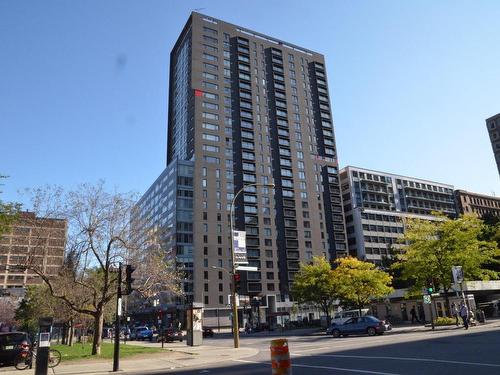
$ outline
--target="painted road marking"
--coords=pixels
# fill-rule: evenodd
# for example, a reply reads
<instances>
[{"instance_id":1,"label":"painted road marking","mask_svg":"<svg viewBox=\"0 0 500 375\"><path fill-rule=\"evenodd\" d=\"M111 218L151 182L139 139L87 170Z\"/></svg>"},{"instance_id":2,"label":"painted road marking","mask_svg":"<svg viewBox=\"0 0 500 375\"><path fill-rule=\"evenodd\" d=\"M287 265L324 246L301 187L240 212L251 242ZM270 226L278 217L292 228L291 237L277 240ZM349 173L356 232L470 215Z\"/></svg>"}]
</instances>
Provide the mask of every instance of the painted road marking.
<instances>
[{"instance_id":1,"label":"painted road marking","mask_svg":"<svg viewBox=\"0 0 500 375\"><path fill-rule=\"evenodd\" d=\"M379 375L399 375L401 374L384 372L366 370L362 370L345 368L325 366L311 365L293 364L292 362L292 367L296 367L313 368L320 369L335 370L348 372L368 374ZM246 360L234 359L233 361L238 362L245 363L262 364L266 364L262 362Z\"/></svg>"},{"instance_id":2,"label":"painted road marking","mask_svg":"<svg viewBox=\"0 0 500 375\"><path fill-rule=\"evenodd\" d=\"M500 367L500 364L483 363L473 362L446 360L426 358L399 357L383 356L374 356L352 355L330 354L318 354L313 356L324 357L351 358L366 359L379 359L394 360L407 361L430 362L443 363L465 365L477 366L492 367ZM306 356L311 356L310 354Z\"/></svg>"}]
</instances>

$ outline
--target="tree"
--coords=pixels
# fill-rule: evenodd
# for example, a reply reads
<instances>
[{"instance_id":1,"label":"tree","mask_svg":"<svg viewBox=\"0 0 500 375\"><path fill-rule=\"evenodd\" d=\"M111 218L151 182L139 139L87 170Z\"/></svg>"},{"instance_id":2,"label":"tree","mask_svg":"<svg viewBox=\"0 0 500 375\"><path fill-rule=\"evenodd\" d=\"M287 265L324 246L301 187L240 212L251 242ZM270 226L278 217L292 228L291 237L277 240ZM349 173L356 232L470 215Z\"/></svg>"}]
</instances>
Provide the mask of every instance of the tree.
<instances>
[{"instance_id":1,"label":"tree","mask_svg":"<svg viewBox=\"0 0 500 375\"><path fill-rule=\"evenodd\" d=\"M97 185L83 184L73 191L65 192L60 188L52 187L37 189L33 192L33 202L34 210L38 217L54 217L67 219L68 232L66 247L67 258L57 277L48 274L37 260L39 252L36 248L28 254L24 266L33 271L43 279L52 295L65 303L74 312L91 316L93 320L93 337L92 354L100 354L103 323L107 309L112 309L117 295L118 263L132 263L138 259L144 259L144 252L149 249L149 245L140 239L148 239L150 236L133 234L131 226L130 215L134 205L134 200L132 194L108 193L104 188L104 183L100 181ZM159 267L150 270L156 288L171 288L173 275L172 270ZM50 234L45 231L37 246L43 248L50 245ZM178 293L177 289L172 288L173 292Z\"/></svg>"},{"instance_id":2,"label":"tree","mask_svg":"<svg viewBox=\"0 0 500 375\"><path fill-rule=\"evenodd\" d=\"M329 262L323 257L313 257L312 264L301 264L299 270L295 275L292 287L292 296L300 303L309 303L321 309L326 314L328 325L330 321L330 313L337 299L339 286L334 276Z\"/></svg>"},{"instance_id":3,"label":"tree","mask_svg":"<svg viewBox=\"0 0 500 375\"><path fill-rule=\"evenodd\" d=\"M4 326L12 327L16 322L15 316L16 301L11 297L4 296L0 298L0 329Z\"/></svg>"},{"instance_id":4,"label":"tree","mask_svg":"<svg viewBox=\"0 0 500 375\"><path fill-rule=\"evenodd\" d=\"M464 215L454 220L435 213L436 219L432 221L426 220L411 219L407 221L406 229L403 239L408 245L403 254L398 255L398 262L392 266L401 270L402 278L412 281L412 291L418 291L425 287L429 280L433 280L434 286L443 289L446 302L446 308L449 309L449 292L453 283L452 266L462 266L465 279L477 279L486 280L499 277L499 272L483 267L484 264L493 262L500 254L495 242L482 240L479 238L484 229L483 221L473 215Z\"/></svg>"},{"instance_id":5,"label":"tree","mask_svg":"<svg viewBox=\"0 0 500 375\"><path fill-rule=\"evenodd\" d=\"M391 287L392 277L384 271L376 269L376 267L373 263L365 262L353 257L339 258L335 263L336 265L333 271L334 276L340 286L339 291L339 296L342 302L355 307L359 309L360 313L362 308L371 302L372 299L380 298L392 293L394 289Z\"/></svg>"},{"instance_id":6,"label":"tree","mask_svg":"<svg viewBox=\"0 0 500 375\"><path fill-rule=\"evenodd\" d=\"M4 201L0 200L0 238L2 234L9 230L11 224L16 220L18 212L20 208L20 204L3 202ZM6 178L6 176L0 175L0 179Z\"/></svg>"}]
</instances>

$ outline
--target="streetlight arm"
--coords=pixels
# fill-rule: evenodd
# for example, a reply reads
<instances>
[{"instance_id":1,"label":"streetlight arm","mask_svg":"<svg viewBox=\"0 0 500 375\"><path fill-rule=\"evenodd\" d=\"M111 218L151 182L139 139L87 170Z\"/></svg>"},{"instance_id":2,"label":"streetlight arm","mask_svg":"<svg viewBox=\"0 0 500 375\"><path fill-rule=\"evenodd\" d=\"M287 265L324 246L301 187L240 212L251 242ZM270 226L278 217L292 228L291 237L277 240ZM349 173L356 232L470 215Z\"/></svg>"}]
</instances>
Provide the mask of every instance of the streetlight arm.
<instances>
[{"instance_id":1,"label":"streetlight arm","mask_svg":"<svg viewBox=\"0 0 500 375\"><path fill-rule=\"evenodd\" d=\"M234 244L234 207L237 197L248 187L252 186L271 187L275 188L275 184L252 183L252 184L243 185L238 191L233 198L231 202L230 211L230 238L231 260L231 271L230 275L232 280L231 279L232 291L232 301L233 323L233 327L234 347L239 349L239 336L238 319L238 315L236 301L236 285L234 276L235 274L235 267Z\"/></svg>"}]
</instances>

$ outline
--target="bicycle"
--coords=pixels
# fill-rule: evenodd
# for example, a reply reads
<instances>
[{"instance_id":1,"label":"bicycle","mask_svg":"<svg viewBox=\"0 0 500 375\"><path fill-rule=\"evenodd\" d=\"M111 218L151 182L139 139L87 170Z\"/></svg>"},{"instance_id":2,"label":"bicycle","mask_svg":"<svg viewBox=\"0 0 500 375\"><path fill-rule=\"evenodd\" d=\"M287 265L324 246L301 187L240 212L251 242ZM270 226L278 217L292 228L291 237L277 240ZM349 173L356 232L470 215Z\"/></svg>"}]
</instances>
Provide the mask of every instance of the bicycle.
<instances>
[{"instance_id":1,"label":"bicycle","mask_svg":"<svg viewBox=\"0 0 500 375\"><path fill-rule=\"evenodd\" d=\"M16 356L15 361L15 368L18 370L25 370L32 367L34 357L36 360L36 343L32 347L27 346L22 348L24 349ZM58 366L61 361L62 355L58 350L53 349L49 349L48 367L51 368Z\"/></svg>"}]
</instances>

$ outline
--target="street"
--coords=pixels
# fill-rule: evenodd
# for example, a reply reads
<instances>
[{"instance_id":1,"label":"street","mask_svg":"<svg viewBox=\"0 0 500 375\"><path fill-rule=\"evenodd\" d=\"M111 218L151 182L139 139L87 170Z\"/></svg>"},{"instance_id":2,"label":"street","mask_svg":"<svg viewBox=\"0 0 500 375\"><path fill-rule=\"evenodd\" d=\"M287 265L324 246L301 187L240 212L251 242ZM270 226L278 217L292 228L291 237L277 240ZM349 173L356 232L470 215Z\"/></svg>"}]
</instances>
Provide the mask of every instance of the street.
<instances>
[{"instance_id":1,"label":"street","mask_svg":"<svg viewBox=\"0 0 500 375\"><path fill-rule=\"evenodd\" d=\"M444 331L429 331L399 334L393 332L377 337L353 336L335 339L325 335L305 336L292 336L288 338L292 357L293 374L378 374L382 375L409 374L476 374L500 374L500 357L498 353L500 346L500 324L496 323L473 328L467 331L460 329ZM269 343L272 338L255 337L242 335L240 344L246 347L251 346L259 349L259 354L252 357L224 362L208 368L200 367L183 371L178 369L156 373L189 375L194 374L270 374L271 369L270 364ZM231 347L232 342L230 338L205 339L204 345Z\"/></svg>"}]
</instances>

